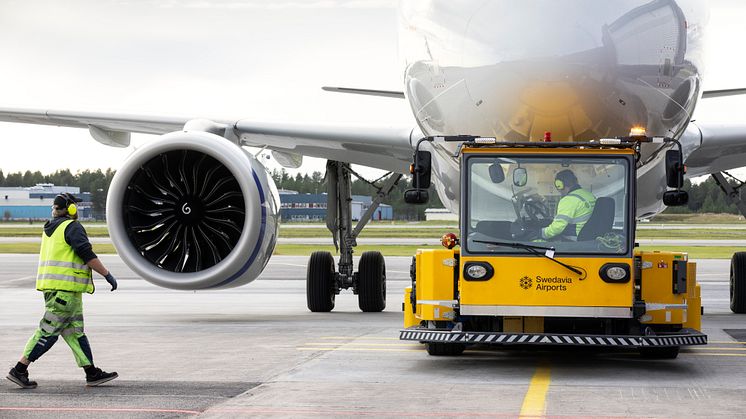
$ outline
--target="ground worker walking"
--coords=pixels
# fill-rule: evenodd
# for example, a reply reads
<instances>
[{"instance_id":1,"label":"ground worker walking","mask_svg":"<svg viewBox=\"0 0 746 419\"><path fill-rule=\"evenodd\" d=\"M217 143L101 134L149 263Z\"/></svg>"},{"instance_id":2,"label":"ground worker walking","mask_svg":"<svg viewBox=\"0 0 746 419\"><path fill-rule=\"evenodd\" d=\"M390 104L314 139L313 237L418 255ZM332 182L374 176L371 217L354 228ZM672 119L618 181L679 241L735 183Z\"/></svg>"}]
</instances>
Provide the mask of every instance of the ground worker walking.
<instances>
[{"instance_id":1,"label":"ground worker walking","mask_svg":"<svg viewBox=\"0 0 746 419\"><path fill-rule=\"evenodd\" d=\"M111 286L111 292L117 288L117 281L105 267L93 251L85 230L78 220L76 203L81 201L70 194L66 193L55 196L52 211L52 220L48 221L44 226L37 276L36 288L44 293L45 305L46 310L37 330L27 343L20 361L10 371L6 378L25 389L36 388L38 383L29 380L27 368L30 363L35 361L50 349L61 335L73 352L77 365L85 370L87 386L96 386L119 377L116 372L107 373L94 366L90 345L84 331L82 293L94 293L92 270L102 275Z\"/></svg>"}]
</instances>

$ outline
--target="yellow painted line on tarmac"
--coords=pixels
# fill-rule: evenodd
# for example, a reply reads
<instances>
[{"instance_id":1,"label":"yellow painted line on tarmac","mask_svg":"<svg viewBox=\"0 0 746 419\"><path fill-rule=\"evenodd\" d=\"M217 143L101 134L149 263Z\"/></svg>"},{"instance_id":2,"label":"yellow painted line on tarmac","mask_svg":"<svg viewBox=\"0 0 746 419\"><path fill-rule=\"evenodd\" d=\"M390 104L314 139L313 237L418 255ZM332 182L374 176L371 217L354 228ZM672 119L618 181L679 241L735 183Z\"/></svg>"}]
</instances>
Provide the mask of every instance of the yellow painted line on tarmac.
<instances>
[{"instance_id":1,"label":"yellow painted line on tarmac","mask_svg":"<svg viewBox=\"0 0 746 419\"><path fill-rule=\"evenodd\" d=\"M332 342L308 342L304 345L315 346L327 346L331 345L352 346L369 346L373 347L378 346L385 346L406 347L411 348L416 346L411 343L369 343L359 342L361 343L353 342L346 343Z\"/></svg>"},{"instance_id":2,"label":"yellow painted line on tarmac","mask_svg":"<svg viewBox=\"0 0 746 419\"><path fill-rule=\"evenodd\" d=\"M746 357L746 354L730 353L706 353L702 352L702 353L685 352L684 354L688 355L699 356L714 356L735 357Z\"/></svg>"},{"instance_id":3,"label":"yellow painted line on tarmac","mask_svg":"<svg viewBox=\"0 0 746 419\"><path fill-rule=\"evenodd\" d=\"M354 348L342 347L338 348L318 347L298 347L297 350L304 351L353 351L357 352L361 351L376 352L421 352L424 350L420 348L414 349L406 349L384 348Z\"/></svg>"},{"instance_id":4,"label":"yellow painted line on tarmac","mask_svg":"<svg viewBox=\"0 0 746 419\"><path fill-rule=\"evenodd\" d=\"M741 348L739 347L692 347L687 350L700 351L718 350L733 351L746 351L746 347Z\"/></svg>"},{"instance_id":5,"label":"yellow painted line on tarmac","mask_svg":"<svg viewBox=\"0 0 746 419\"><path fill-rule=\"evenodd\" d=\"M547 366L539 366L536 371L531 380L520 411L519 417L524 419L544 417L546 410L545 402L550 382L550 368Z\"/></svg>"},{"instance_id":6,"label":"yellow painted line on tarmac","mask_svg":"<svg viewBox=\"0 0 746 419\"><path fill-rule=\"evenodd\" d=\"M401 340L396 337L380 337L358 336L324 336L319 339L338 340L342 340L344 339L351 340Z\"/></svg>"},{"instance_id":7,"label":"yellow painted line on tarmac","mask_svg":"<svg viewBox=\"0 0 746 419\"><path fill-rule=\"evenodd\" d=\"M734 341L708 341L709 344L721 344L740 345L746 345L746 342Z\"/></svg>"}]
</instances>

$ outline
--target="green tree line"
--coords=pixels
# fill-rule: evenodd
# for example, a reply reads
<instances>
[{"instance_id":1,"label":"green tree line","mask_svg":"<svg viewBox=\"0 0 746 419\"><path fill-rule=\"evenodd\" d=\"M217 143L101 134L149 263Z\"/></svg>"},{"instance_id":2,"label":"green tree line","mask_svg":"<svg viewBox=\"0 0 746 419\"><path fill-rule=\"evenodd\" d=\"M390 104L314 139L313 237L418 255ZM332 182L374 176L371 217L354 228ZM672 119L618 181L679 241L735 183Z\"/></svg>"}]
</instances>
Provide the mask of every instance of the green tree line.
<instances>
[{"instance_id":1,"label":"green tree line","mask_svg":"<svg viewBox=\"0 0 746 419\"><path fill-rule=\"evenodd\" d=\"M429 189L430 201L427 205L411 205L404 202L404 191L411 188L411 176L404 176L390 194L383 200L384 204L392 205L394 219L405 220L425 220L425 208L442 208L443 206L433 186ZM319 194L327 192L327 187L323 173L316 171L310 175L306 174L302 175L300 173L292 176L284 170L273 170L272 175L278 188L295 191L299 193ZM352 190L352 195L376 196L376 188L364 181L353 177ZM382 178L375 183L379 186L383 184L387 178Z\"/></svg>"},{"instance_id":2,"label":"green tree line","mask_svg":"<svg viewBox=\"0 0 746 419\"><path fill-rule=\"evenodd\" d=\"M82 192L90 192L93 209L93 216L96 218L103 218L105 213L106 201L109 186L114 175L115 171L111 169L102 170L98 169L94 171L88 170L80 171L74 174L68 169L64 169L45 175L39 171L31 172L32 171L9 173L6 175L0 169L0 187L30 187L40 183L51 183L57 186L72 186L79 187Z\"/></svg>"},{"instance_id":3,"label":"green tree line","mask_svg":"<svg viewBox=\"0 0 746 419\"><path fill-rule=\"evenodd\" d=\"M14 172L6 174L0 169L0 187L30 187L40 183L51 183L58 186L78 186L82 192L91 192L94 216L103 217L109 185L115 173L113 169L91 171L87 170L72 173L68 168L44 175L39 171ZM708 177L706 181L696 184L686 179L684 188L689 194L689 203L685 206L668 208L665 213L726 213L739 214L736 206L728 202L725 195L720 189L712 177ZM433 187L430 188L430 202L425 205L414 206L405 203L403 199L404 190L411 188L411 177L404 176L389 196L384 200L385 204L392 205L395 219L424 220L424 209L429 208L442 208L443 206ZM293 177L284 170L273 170L272 175L278 188L313 194L327 192L323 173L317 171L310 174L297 174ZM375 188L360 179L353 179L352 194L359 195L375 196ZM382 184L386 179L380 179L377 184Z\"/></svg>"},{"instance_id":4,"label":"green tree line","mask_svg":"<svg viewBox=\"0 0 746 419\"><path fill-rule=\"evenodd\" d=\"M712 177L708 177L706 181L694 185L690 180L686 180L683 189L689 193L689 203L685 206L668 208L664 213L673 213L677 214L686 213L727 213L738 214L739 212L736 206L730 203L723 192ZM730 181L731 185L737 187L737 183Z\"/></svg>"},{"instance_id":5,"label":"green tree line","mask_svg":"<svg viewBox=\"0 0 746 419\"><path fill-rule=\"evenodd\" d=\"M5 174L0 169L0 187L30 187L40 183L51 183L57 186L75 186L80 188L81 192L90 192L95 218L103 218L105 213L106 197L110 183L115 173L113 169L91 171L87 170L74 173L67 169L63 169L50 174L43 174L39 171L18 172ZM424 209L429 208L439 208L443 207L434 189L430 189L430 202L426 205L413 206L405 203L403 199L404 190L411 188L410 176L406 176L400 180L398 184L389 196L384 200L385 204L391 205L396 219L419 220L424 219ZM284 170L273 171L272 176L278 188L305 193L317 194L324 193L327 189L323 174L317 171L310 174L299 174L292 176ZM352 193L358 195L375 196L376 190L373 186L359 179L354 179L352 185ZM386 179L377 180L377 185L382 185Z\"/></svg>"}]
</instances>

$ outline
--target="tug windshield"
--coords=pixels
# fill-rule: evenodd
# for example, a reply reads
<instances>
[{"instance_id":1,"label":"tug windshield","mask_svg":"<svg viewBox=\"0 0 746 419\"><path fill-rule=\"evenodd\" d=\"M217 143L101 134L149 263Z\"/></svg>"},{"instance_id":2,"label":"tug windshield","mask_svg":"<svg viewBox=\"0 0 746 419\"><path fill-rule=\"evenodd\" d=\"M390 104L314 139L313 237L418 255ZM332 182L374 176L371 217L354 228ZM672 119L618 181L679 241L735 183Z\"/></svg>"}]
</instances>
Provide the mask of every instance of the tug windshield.
<instances>
[{"instance_id":1,"label":"tug windshield","mask_svg":"<svg viewBox=\"0 0 746 419\"><path fill-rule=\"evenodd\" d=\"M466 157L466 191L464 229L466 233L464 250L468 253L529 253L520 246L495 246L483 242L507 242L551 248L562 254L627 254L631 252L631 219L628 199L630 184L630 159L623 156L508 156L481 155Z\"/></svg>"}]
</instances>

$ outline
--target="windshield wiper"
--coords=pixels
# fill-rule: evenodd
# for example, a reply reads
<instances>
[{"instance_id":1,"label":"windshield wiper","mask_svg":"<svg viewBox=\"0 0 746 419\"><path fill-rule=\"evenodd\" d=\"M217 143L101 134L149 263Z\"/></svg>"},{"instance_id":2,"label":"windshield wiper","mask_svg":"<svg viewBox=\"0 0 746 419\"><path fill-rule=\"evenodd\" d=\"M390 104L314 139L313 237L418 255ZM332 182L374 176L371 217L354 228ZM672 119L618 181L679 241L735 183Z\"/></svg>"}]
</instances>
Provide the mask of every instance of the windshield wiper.
<instances>
[{"instance_id":1,"label":"windshield wiper","mask_svg":"<svg viewBox=\"0 0 746 419\"><path fill-rule=\"evenodd\" d=\"M515 242L502 242L490 241L474 240L475 243L479 243L491 245L524 249L536 255L542 256L566 268L579 275L583 275L583 272L576 268L560 261L554 258L553 256L555 249L554 247L544 247ZM544 250L547 251L543 253L538 250ZM552 256L548 255L551 251Z\"/></svg>"}]
</instances>

